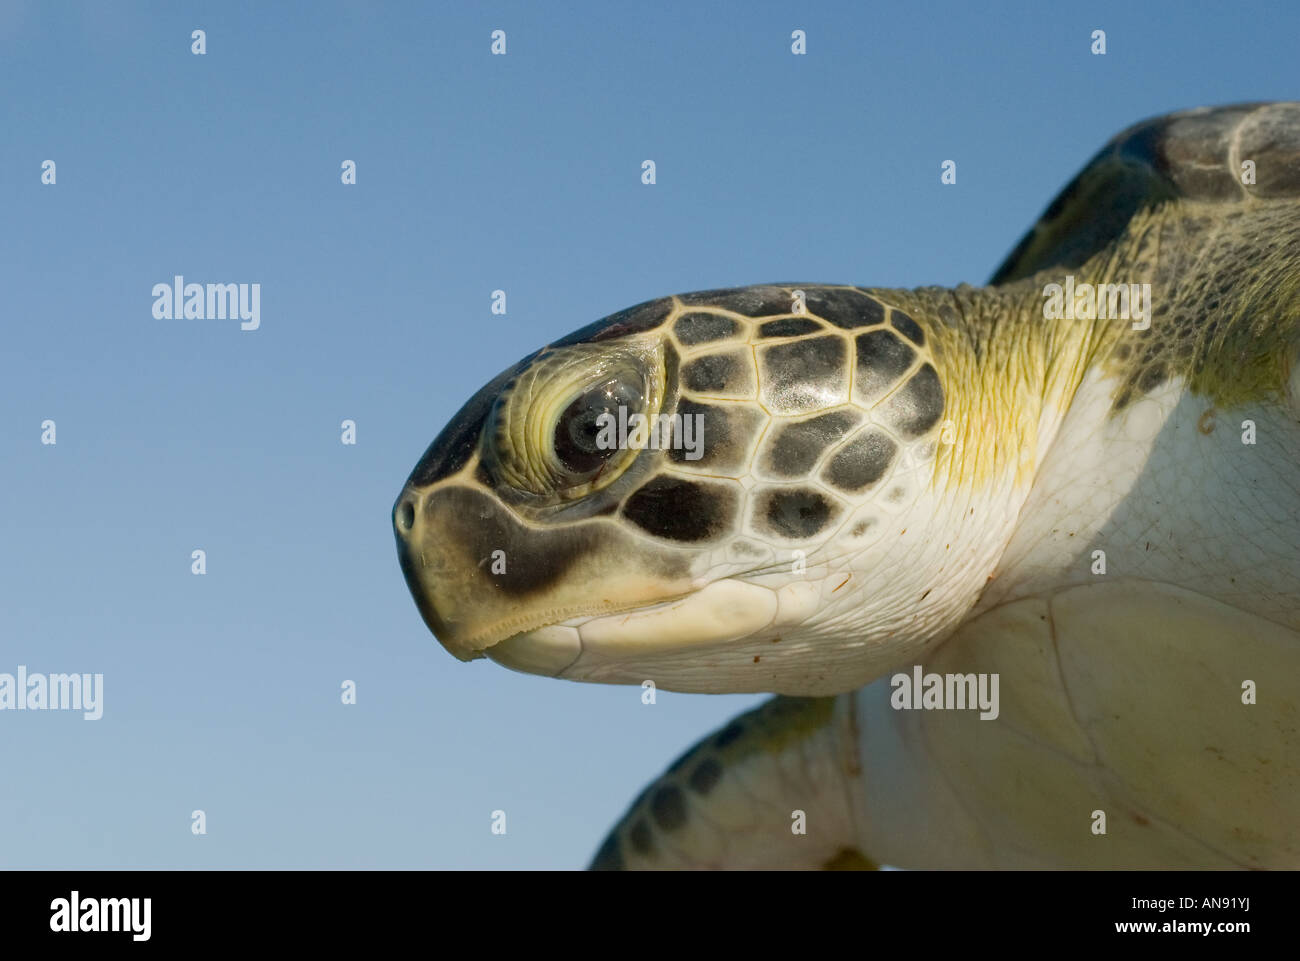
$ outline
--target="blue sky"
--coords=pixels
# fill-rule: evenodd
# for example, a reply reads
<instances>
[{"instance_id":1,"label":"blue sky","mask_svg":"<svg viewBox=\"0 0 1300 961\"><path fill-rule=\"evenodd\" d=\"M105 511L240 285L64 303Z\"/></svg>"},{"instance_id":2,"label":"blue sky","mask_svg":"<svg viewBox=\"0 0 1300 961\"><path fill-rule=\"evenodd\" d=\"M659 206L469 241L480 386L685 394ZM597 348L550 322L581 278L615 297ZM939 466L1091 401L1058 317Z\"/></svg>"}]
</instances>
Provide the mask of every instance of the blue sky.
<instances>
[{"instance_id":1,"label":"blue sky","mask_svg":"<svg viewBox=\"0 0 1300 961\"><path fill-rule=\"evenodd\" d=\"M1109 136L1140 118L1198 104L1295 98L1300 9L1288 3L1241 8L1171 3L233 4L0 2L0 270L6 295L0 342L0 671L104 673L104 718L90 723L72 712L0 712L0 865L23 867L579 867L642 785L694 740L761 697L664 695L645 707L639 689L570 684L452 660L422 625L397 568L388 511L408 472L445 421L484 382L534 348L616 310L668 292L785 280L897 286L983 282L1056 192ZM236 320L155 320L151 289L179 274L194 282L261 283L261 329L244 333ZM507 55L489 55L491 30L507 31ZM1089 53L1091 30L1107 31L1107 55ZM789 53L793 29L807 31L807 56ZM489 312L495 288L508 291L508 315ZM357 422L357 445L339 443L342 419ZM342 680L357 681L358 704L340 704ZM191 55L191 30L206 30L207 55ZM208 574L191 575L192 550L206 550ZM208 835L190 833L192 810L206 811ZM57 446L40 444L43 420L57 422ZM957 161L957 184L940 185L943 160ZM507 811L508 834L489 832L494 809ZM357 162L357 185L340 184L342 161ZM657 184L640 183L642 160L656 160ZM57 162L57 184L40 183L44 160Z\"/></svg>"}]
</instances>

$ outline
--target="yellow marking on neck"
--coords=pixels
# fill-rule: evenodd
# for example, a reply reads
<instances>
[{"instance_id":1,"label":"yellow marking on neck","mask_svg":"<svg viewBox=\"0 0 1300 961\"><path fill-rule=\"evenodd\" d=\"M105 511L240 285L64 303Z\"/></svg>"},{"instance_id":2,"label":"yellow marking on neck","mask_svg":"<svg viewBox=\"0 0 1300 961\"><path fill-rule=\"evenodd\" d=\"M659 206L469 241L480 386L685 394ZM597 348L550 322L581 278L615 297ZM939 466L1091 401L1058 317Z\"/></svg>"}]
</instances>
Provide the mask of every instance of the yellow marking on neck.
<instances>
[{"instance_id":1,"label":"yellow marking on neck","mask_svg":"<svg viewBox=\"0 0 1300 961\"><path fill-rule=\"evenodd\" d=\"M1225 206L1185 201L1139 212L1119 239L1079 267L1058 266L1002 287L878 291L878 299L905 310L923 327L943 383L945 407L933 483L940 489L984 489L1031 484L1045 438L1039 431L1055 429L1089 371L1096 369L1116 382L1112 416L1164 380L1176 377L1220 410L1282 402L1300 345L1300 201ZM1046 319L1044 313L1046 284L1062 284L1071 275L1076 285L1150 284L1153 314L1148 330L1134 330L1132 318Z\"/></svg>"}]
</instances>

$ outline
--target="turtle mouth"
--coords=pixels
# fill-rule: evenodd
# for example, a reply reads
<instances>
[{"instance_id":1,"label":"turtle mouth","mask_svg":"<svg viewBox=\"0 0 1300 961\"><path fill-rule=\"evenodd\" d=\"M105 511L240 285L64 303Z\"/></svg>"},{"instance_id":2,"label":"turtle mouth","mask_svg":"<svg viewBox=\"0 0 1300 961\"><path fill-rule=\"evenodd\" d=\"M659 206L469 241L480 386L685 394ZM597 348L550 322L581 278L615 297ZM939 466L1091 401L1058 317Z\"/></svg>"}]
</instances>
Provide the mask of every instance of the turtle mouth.
<instances>
[{"instance_id":1,"label":"turtle mouth","mask_svg":"<svg viewBox=\"0 0 1300 961\"><path fill-rule=\"evenodd\" d=\"M711 582L699 589L649 605L633 606L576 617L512 635L485 648L486 656L505 667L530 673L581 680L605 674L618 663L629 660L640 662L689 650L744 641L777 624L780 604L776 592L741 580L728 578Z\"/></svg>"},{"instance_id":2,"label":"turtle mouth","mask_svg":"<svg viewBox=\"0 0 1300 961\"><path fill-rule=\"evenodd\" d=\"M423 553L406 549L399 538L399 562L410 593L425 624L442 646L460 660L467 661L488 657L496 658L495 653L504 646L507 651L529 646L535 636L539 644L555 643L552 637L558 629L609 613L618 613L618 608L593 611L589 605L545 609L498 620L479 627L471 633L465 633L439 612L445 609L438 596L441 571L427 564Z\"/></svg>"},{"instance_id":3,"label":"turtle mouth","mask_svg":"<svg viewBox=\"0 0 1300 961\"><path fill-rule=\"evenodd\" d=\"M516 671L554 677L559 676L579 659L583 652L581 636L576 627L568 624L555 624L512 635L485 649L485 655L494 662Z\"/></svg>"},{"instance_id":4,"label":"turtle mouth","mask_svg":"<svg viewBox=\"0 0 1300 961\"><path fill-rule=\"evenodd\" d=\"M514 652L536 646L552 651L543 661L549 674L563 657L554 651L560 632L534 633L611 616L631 616L641 609L682 599L705 585L690 567L699 558L697 552L666 552L634 537L612 520L594 517L577 524L547 528L518 517L488 492L454 481L429 489L406 487L393 507L393 526L400 565L411 595L426 625L449 652L464 661L485 657L488 650L502 646L498 656L514 659ZM577 651L572 642L559 649Z\"/></svg>"}]
</instances>

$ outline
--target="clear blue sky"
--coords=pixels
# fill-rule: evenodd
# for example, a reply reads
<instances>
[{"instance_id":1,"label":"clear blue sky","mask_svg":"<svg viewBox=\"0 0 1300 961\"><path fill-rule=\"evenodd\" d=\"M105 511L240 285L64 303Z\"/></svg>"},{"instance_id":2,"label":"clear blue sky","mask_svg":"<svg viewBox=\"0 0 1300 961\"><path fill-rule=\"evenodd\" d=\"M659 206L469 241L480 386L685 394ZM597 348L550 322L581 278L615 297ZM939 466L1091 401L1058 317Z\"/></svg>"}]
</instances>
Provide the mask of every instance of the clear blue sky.
<instances>
[{"instance_id":1,"label":"clear blue sky","mask_svg":"<svg viewBox=\"0 0 1300 961\"><path fill-rule=\"evenodd\" d=\"M0 274L5 295L0 356L0 671L103 672L105 715L0 711L0 866L39 867L580 867L639 788L689 743L760 698L665 695L643 707L638 689L575 685L452 660L424 628L398 571L388 513L403 480L435 433L479 385L535 347L632 303L676 291L786 280L904 286L983 281L1057 191L1110 135L1145 116L1207 103L1297 97L1295 4L1060 3L109 4L0 1ZM261 330L243 333L235 321L153 319L151 288L178 273L192 281L261 283ZM507 56L489 55L489 33L507 31ZM355 448L338 441L344 417L359 425ZM342 680L358 682L359 704L340 705ZM207 812L207 837L190 834L191 810ZM807 30L808 55L789 53L794 28ZM494 288L508 291L508 315L489 312ZM1106 30L1108 54L1090 55L1090 32ZM507 811L508 835L489 833L492 810ZM57 421L57 447L39 443L44 419ZM194 548L207 551L207 576L189 573ZM207 55L189 53L194 28L207 30ZM357 161L357 186L340 185L343 160ZM958 162L958 184L940 185L943 160ZM640 184L642 160L657 161L657 185ZM57 185L40 184L44 160L57 162Z\"/></svg>"}]
</instances>

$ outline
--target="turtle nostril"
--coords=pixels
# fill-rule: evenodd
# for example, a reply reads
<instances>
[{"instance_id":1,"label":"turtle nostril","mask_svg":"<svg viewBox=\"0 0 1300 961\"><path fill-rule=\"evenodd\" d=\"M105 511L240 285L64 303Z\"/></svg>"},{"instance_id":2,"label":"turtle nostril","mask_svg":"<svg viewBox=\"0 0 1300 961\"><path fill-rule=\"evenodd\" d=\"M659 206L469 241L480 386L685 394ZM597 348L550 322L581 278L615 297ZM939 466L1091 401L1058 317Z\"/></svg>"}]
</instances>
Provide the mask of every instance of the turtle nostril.
<instances>
[{"instance_id":1,"label":"turtle nostril","mask_svg":"<svg viewBox=\"0 0 1300 961\"><path fill-rule=\"evenodd\" d=\"M399 531L403 533L407 533L412 529L414 522L414 509L413 500L408 498L402 501L398 507L396 513L396 520Z\"/></svg>"}]
</instances>

